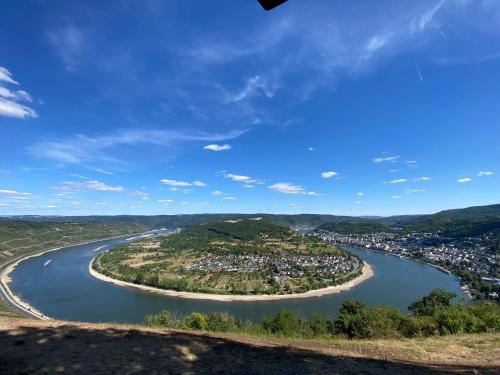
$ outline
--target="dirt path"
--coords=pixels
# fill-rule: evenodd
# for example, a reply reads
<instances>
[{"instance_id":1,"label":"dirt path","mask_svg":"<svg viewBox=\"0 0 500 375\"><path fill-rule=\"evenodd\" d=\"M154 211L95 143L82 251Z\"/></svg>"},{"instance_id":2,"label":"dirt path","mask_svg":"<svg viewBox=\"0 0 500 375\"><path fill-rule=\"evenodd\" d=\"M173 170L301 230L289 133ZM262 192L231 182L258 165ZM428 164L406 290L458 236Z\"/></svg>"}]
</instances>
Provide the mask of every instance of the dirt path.
<instances>
[{"instance_id":1,"label":"dirt path","mask_svg":"<svg viewBox=\"0 0 500 375\"><path fill-rule=\"evenodd\" d=\"M174 331L149 329L120 325L83 324L53 321L48 322L20 319L0 318L0 373L11 374L73 373L80 374L202 374L210 373L239 374L393 374L455 374L460 373L483 374L496 374L500 369L498 335L475 335L419 340L389 341L336 341L332 343L315 343L232 338L219 335L205 335Z\"/></svg>"}]
</instances>

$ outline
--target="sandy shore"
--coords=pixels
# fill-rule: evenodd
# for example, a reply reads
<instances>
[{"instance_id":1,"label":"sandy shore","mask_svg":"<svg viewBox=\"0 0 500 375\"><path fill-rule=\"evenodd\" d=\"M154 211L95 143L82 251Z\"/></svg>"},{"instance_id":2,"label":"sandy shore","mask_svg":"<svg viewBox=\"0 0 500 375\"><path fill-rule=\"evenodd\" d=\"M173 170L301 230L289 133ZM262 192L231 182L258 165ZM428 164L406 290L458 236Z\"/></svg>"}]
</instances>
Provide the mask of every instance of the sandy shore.
<instances>
[{"instance_id":1,"label":"sandy shore","mask_svg":"<svg viewBox=\"0 0 500 375\"><path fill-rule=\"evenodd\" d=\"M5 265L3 267L0 271L0 291L5 299L20 310L20 312L28 316L44 320L51 319L48 317L28 303L22 300L11 291L8 284L12 281L10 274L20 262L31 258L40 256L47 253L62 250L66 248L89 244L97 242L115 239L128 236L129 235L123 235L94 240L67 246L54 248L38 252L20 257Z\"/></svg>"},{"instance_id":2,"label":"sandy shore","mask_svg":"<svg viewBox=\"0 0 500 375\"><path fill-rule=\"evenodd\" d=\"M341 285L333 286L301 293L282 295L232 295L186 292L181 292L156 288L148 286L136 284L115 279L102 274L93 269L92 264L95 258L89 263L89 273L94 277L100 280L108 282L124 287L129 287L147 291L167 296L191 299L210 300L226 302L239 301L267 301L306 298L319 297L331 294L336 294L350 289L354 287L373 276L374 272L369 264L364 261L362 274L354 279L347 282Z\"/></svg>"}]
</instances>

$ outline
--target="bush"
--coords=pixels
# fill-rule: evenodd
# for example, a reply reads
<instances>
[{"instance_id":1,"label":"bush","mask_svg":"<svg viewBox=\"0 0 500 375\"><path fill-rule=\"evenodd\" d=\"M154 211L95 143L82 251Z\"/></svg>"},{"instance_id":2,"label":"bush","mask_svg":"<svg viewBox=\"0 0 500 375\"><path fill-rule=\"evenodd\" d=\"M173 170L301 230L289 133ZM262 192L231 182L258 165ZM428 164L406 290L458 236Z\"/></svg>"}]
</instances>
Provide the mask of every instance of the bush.
<instances>
[{"instance_id":1,"label":"bush","mask_svg":"<svg viewBox=\"0 0 500 375\"><path fill-rule=\"evenodd\" d=\"M205 317L202 313L194 312L184 318L184 320L183 325L187 328L194 330L206 330L207 328L207 323Z\"/></svg>"},{"instance_id":2,"label":"bush","mask_svg":"<svg viewBox=\"0 0 500 375\"><path fill-rule=\"evenodd\" d=\"M408 317L402 321L399 329L401 334L406 337L425 337L430 336L439 335L439 330L436 322L434 317L426 316L416 316L414 317Z\"/></svg>"},{"instance_id":3,"label":"bush","mask_svg":"<svg viewBox=\"0 0 500 375\"><path fill-rule=\"evenodd\" d=\"M481 302L467 306L470 313L478 317L484 322L486 331L495 332L500 332L500 306L498 303L490 302Z\"/></svg>"},{"instance_id":4,"label":"bush","mask_svg":"<svg viewBox=\"0 0 500 375\"><path fill-rule=\"evenodd\" d=\"M148 326L155 327L174 328L178 328L179 324L179 320L169 311L164 310L160 314L152 315L147 315L145 318L145 324Z\"/></svg>"},{"instance_id":5,"label":"bush","mask_svg":"<svg viewBox=\"0 0 500 375\"><path fill-rule=\"evenodd\" d=\"M225 312L211 312L206 315L206 329L210 331L217 332L228 332L237 330L239 325L237 320L231 315Z\"/></svg>"},{"instance_id":6,"label":"bush","mask_svg":"<svg viewBox=\"0 0 500 375\"><path fill-rule=\"evenodd\" d=\"M265 317L261 323L264 330L268 332L281 334L285 336L297 336L301 331L301 318L295 313L291 311L286 309L282 309L278 314L273 317Z\"/></svg>"}]
</instances>

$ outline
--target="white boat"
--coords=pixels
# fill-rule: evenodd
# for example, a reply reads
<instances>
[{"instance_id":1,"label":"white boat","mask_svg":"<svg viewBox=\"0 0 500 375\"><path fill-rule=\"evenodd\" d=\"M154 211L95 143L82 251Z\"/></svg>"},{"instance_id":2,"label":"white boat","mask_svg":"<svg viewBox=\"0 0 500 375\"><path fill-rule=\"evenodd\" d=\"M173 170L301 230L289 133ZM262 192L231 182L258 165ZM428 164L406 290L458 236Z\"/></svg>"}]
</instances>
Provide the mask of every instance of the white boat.
<instances>
[{"instance_id":1,"label":"white boat","mask_svg":"<svg viewBox=\"0 0 500 375\"><path fill-rule=\"evenodd\" d=\"M46 261L43 266L46 267L51 261L51 259L50 259Z\"/></svg>"}]
</instances>

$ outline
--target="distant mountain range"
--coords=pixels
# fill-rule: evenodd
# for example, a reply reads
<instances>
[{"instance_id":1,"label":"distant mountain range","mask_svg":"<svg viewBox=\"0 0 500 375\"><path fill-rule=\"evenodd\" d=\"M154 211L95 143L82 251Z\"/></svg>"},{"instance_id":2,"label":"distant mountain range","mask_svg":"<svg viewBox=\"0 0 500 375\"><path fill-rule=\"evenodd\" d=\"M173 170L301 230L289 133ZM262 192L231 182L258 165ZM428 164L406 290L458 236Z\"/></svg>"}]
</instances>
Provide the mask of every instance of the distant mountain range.
<instances>
[{"instance_id":1,"label":"distant mountain range","mask_svg":"<svg viewBox=\"0 0 500 375\"><path fill-rule=\"evenodd\" d=\"M254 218L259 217L271 223L284 226L297 225L308 225L317 227L328 223L332 228L336 226L344 231L358 232L363 231L399 230L439 233L447 236L454 237L475 236L490 233L500 236L500 204L478 206L459 209L446 210L434 214L420 215L403 215L387 217L360 217L317 214L299 214L295 215L275 214L217 214L163 215L146 216L136 215L101 216L8 216L0 217L0 220L14 220L52 222L123 222L131 224L142 224L152 228L171 227L188 227L193 225L216 221Z\"/></svg>"}]
</instances>

